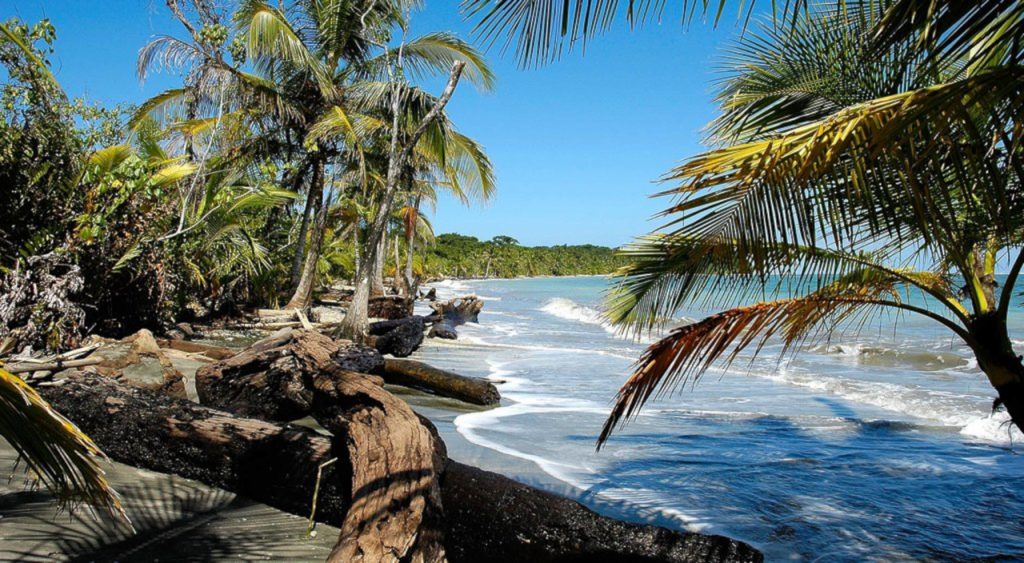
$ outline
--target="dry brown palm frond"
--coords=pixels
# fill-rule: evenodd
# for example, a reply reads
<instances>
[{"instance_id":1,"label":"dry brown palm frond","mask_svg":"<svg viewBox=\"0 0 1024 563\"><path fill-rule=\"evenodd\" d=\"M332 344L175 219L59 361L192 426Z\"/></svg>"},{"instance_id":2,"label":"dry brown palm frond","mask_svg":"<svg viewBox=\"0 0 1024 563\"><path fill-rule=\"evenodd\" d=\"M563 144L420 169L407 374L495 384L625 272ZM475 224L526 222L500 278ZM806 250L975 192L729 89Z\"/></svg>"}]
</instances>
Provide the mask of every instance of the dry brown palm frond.
<instances>
[{"instance_id":1,"label":"dry brown palm frond","mask_svg":"<svg viewBox=\"0 0 1024 563\"><path fill-rule=\"evenodd\" d=\"M113 515L128 521L119 497L109 484L98 461L104 457L93 441L73 424L56 411L33 389L18 377L0 368L0 433L18 452L30 469L57 498L62 506L73 508L81 502L104 508Z\"/></svg>"},{"instance_id":2,"label":"dry brown palm frond","mask_svg":"<svg viewBox=\"0 0 1024 563\"><path fill-rule=\"evenodd\" d=\"M634 416L656 392L660 395L687 384L693 385L711 365L721 359L726 367L745 349L753 345L755 357L772 336L781 336L784 353L814 336L830 334L857 316L890 308L928 315L956 331L962 330L951 321L931 312L900 301L898 289L903 280L893 277L883 277L872 271L855 283L852 275L807 296L760 303L723 311L695 323L678 328L649 347L638 361L634 372L619 391L615 403L598 439L599 449L616 428Z\"/></svg>"}]
</instances>

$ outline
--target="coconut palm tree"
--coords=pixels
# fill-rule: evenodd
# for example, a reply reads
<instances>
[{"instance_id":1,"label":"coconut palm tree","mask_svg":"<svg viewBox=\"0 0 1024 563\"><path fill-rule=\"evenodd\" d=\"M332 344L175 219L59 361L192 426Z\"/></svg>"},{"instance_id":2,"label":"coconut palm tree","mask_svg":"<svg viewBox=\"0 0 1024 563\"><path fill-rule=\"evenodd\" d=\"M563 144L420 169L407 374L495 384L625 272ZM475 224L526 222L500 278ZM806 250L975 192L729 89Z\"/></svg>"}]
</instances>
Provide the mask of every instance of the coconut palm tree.
<instances>
[{"instance_id":1,"label":"coconut palm tree","mask_svg":"<svg viewBox=\"0 0 1024 563\"><path fill-rule=\"evenodd\" d=\"M674 198L665 229L637 242L627 251L634 263L623 270L609 302L609 318L634 333L650 331L684 304L698 299L723 305L782 290L768 275L788 275L797 295L733 308L674 330L647 349L620 393L598 441L604 443L616 426L635 414L655 392L695 382L707 367L720 360L727 364L748 347L756 354L770 338L780 337L786 350L858 325L882 311L923 315L946 327L970 348L1015 425L1024 430L1024 367L1012 346L1006 321L1024 256L1024 198L1020 119L1024 118L1024 74L1019 43L1007 40L1008 22L997 18L973 32L978 46L1003 45L980 59L969 43L952 41L950 33L923 37L908 27L891 27L895 3L819 10L799 18L792 28L769 26L739 42L727 61L730 71L720 88L721 115L711 126L711 140L722 147L691 158L665 178L676 185L662 193ZM997 263L1010 265L1001 288L995 276ZM1010 22L1019 27L1024 8L1012 6Z\"/></svg>"},{"instance_id":2,"label":"coconut palm tree","mask_svg":"<svg viewBox=\"0 0 1024 563\"><path fill-rule=\"evenodd\" d=\"M360 256L352 302L337 332L338 336L354 339L365 338L368 326L368 305L375 267L379 254L386 251L383 241L395 205L404 185L408 185L418 157L431 145L436 145L425 154L444 155L447 147L456 146L451 157L445 157L447 163L468 162L461 154L476 151L468 157L473 166L483 166L482 153L474 142L470 150L467 139L457 133L444 111L463 75L480 89L490 89L493 85L494 76L480 55L467 44L459 42L446 34L432 34L416 40L404 40L394 49L385 46L383 54L373 63L365 65L368 70L366 78L351 87L362 99L361 105L368 114L385 116L380 122L386 133L386 166L381 175L383 182L378 201L379 211L368 225L364 249ZM407 81L429 70L439 71L444 63L450 63L451 68L445 88L439 96L430 96ZM311 134L313 139L333 134L339 124L334 116L326 116ZM442 47L446 44L460 45L459 50ZM423 59L411 57L411 53L424 53ZM431 60L443 64L426 65Z\"/></svg>"}]
</instances>

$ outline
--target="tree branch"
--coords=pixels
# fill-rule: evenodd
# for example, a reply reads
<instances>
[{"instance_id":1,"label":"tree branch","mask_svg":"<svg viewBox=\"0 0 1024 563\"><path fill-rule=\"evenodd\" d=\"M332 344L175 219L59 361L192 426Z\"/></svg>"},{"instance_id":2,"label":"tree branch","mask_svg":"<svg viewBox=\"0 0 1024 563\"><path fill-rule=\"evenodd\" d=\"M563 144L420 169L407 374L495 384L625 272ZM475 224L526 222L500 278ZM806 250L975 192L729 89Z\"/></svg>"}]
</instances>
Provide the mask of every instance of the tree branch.
<instances>
[{"instance_id":1,"label":"tree branch","mask_svg":"<svg viewBox=\"0 0 1024 563\"><path fill-rule=\"evenodd\" d=\"M411 155L418 141L432 122L439 116L452 97L456 88L466 63L463 61L458 60L453 63L450 73L449 79L445 88L432 109L424 118L408 140L399 158L399 164L403 164Z\"/></svg>"}]
</instances>

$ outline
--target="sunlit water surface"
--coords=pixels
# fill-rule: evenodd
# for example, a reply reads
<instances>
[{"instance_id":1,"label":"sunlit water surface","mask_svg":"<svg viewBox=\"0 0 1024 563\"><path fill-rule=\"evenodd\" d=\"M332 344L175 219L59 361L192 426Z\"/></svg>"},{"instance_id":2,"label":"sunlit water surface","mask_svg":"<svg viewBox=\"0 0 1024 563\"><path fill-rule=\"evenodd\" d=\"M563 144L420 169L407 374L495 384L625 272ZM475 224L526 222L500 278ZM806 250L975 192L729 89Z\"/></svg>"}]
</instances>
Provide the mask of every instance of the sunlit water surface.
<instances>
[{"instance_id":1,"label":"sunlit water surface","mask_svg":"<svg viewBox=\"0 0 1024 563\"><path fill-rule=\"evenodd\" d=\"M742 357L729 370L708 372L698 385L652 403L599 454L594 444L613 397L645 344L623 339L602 323L599 311L606 278L579 277L437 283L441 298L475 292L487 300L479 325L460 326L460 340L450 344L433 341L418 354L424 361L501 381L502 407L457 417L458 432L475 444L534 462L547 473L598 498L635 507L637 512L682 528L728 535L755 544L771 560L1024 559L1024 458L1019 454L1024 437L1007 425L1005 414L989 415L994 394L967 349L936 323L904 316L894 332L892 318L883 317L855 333L815 347L780 364L774 343L753 364ZM1009 316L1016 344L1024 351L1024 310L1017 309ZM699 318L713 311L696 309L681 312L682 317Z\"/></svg>"}]
</instances>

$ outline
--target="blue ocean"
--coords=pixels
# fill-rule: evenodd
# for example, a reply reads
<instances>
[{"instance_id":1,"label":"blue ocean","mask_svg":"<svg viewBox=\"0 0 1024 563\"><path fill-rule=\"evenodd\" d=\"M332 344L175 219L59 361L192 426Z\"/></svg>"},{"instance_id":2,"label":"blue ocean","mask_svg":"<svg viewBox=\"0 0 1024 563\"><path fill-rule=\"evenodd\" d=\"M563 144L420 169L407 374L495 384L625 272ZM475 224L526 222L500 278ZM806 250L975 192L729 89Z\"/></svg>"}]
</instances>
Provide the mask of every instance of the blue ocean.
<instances>
[{"instance_id":1,"label":"blue ocean","mask_svg":"<svg viewBox=\"0 0 1024 563\"><path fill-rule=\"evenodd\" d=\"M728 369L710 371L695 385L652 403L598 453L594 444L615 394L648 341L624 339L603 322L600 309L609 281L601 276L441 282L435 285L441 298L474 293L486 301L479 323L459 327L460 339L451 343L430 340L417 356L437 366L497 381L504 400L498 409L461 414L454 420L458 433L473 444L524 460L588 497L628 506L633 513L682 529L727 535L754 544L771 560L846 561L1024 559L1024 437L1009 425L1005 413L990 414L994 393L967 348L942 326L923 318L881 316L866 325L781 359L779 344L770 344L758 358L741 357ZM1009 315L1015 342L1024 351L1024 309ZM679 322L700 318L715 311L696 309L679 311Z\"/></svg>"}]
</instances>

